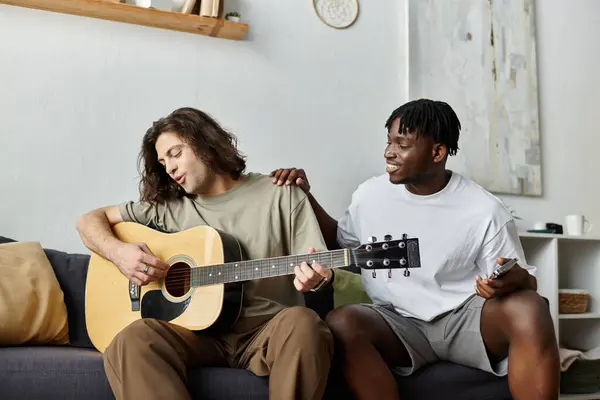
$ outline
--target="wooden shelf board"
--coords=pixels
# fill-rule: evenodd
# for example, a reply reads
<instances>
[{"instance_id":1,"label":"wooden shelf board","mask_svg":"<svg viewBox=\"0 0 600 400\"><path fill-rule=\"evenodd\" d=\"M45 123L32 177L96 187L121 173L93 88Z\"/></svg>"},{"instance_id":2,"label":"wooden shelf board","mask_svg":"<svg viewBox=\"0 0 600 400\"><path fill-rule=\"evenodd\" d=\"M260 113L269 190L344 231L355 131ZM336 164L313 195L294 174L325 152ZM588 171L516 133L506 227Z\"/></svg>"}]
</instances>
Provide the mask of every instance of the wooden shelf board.
<instances>
[{"instance_id":1,"label":"wooden shelf board","mask_svg":"<svg viewBox=\"0 0 600 400\"><path fill-rule=\"evenodd\" d=\"M222 19L210 18L155 9L148 9L129 4L112 2L105 0L0 0L0 4L5 4L22 7L108 20L184 32L234 40L242 40L247 33L248 25L244 23L238 23Z\"/></svg>"}]
</instances>

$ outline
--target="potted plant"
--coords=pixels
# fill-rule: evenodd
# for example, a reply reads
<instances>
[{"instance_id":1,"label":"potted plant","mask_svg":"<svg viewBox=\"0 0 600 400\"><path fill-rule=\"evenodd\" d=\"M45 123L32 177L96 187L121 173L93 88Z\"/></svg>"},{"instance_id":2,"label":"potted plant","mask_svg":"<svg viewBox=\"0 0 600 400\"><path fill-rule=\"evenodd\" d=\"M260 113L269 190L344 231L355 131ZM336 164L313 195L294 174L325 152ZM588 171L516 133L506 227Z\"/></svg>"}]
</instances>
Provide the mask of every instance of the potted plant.
<instances>
[{"instance_id":1,"label":"potted plant","mask_svg":"<svg viewBox=\"0 0 600 400\"><path fill-rule=\"evenodd\" d=\"M236 22L240 22L240 14L236 12L230 12L226 14L225 19L231 21Z\"/></svg>"}]
</instances>

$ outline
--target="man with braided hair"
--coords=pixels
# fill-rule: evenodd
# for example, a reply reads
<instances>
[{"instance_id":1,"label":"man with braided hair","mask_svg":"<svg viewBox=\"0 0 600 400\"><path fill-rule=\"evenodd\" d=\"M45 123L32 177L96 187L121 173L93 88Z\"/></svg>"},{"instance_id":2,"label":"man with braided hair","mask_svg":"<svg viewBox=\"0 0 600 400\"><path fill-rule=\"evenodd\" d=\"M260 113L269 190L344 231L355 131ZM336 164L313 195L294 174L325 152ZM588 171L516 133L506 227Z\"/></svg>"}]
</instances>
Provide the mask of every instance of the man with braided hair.
<instances>
[{"instance_id":1,"label":"man with braided hair","mask_svg":"<svg viewBox=\"0 0 600 400\"><path fill-rule=\"evenodd\" d=\"M374 236L381 239L388 234L397 239L404 233L419 238L422 268L411 270L411 275L381 273L373 277L370 271L362 273L362 285L374 304L346 305L330 312L326 321L336 339L336 353L349 386L357 399L398 399L398 391L393 374L409 375L428 363L445 360L480 369L500 376L507 375L514 399L557 399L560 372L558 350L553 323L547 304L537 292L536 268L527 264L513 217L500 200L469 179L446 168L447 158L457 153L461 123L452 108L445 102L422 99L406 103L392 112L385 124L388 134L384 155L387 167L385 174L366 180L353 194L351 204L338 222L325 212L310 192L310 186L303 169L280 169L272 172L273 181L279 185L296 184L305 190L314 209L328 248L354 247ZM491 280L492 272L510 258L518 258L518 263L503 276Z\"/></svg>"}]
</instances>

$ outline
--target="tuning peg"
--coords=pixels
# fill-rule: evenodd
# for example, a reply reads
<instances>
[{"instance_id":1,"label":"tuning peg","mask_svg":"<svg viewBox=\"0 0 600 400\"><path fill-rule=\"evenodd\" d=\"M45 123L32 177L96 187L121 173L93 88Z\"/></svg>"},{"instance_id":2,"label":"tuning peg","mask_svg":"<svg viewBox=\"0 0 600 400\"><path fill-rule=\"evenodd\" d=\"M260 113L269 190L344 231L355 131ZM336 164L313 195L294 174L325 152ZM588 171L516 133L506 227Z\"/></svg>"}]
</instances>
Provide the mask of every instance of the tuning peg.
<instances>
[{"instance_id":1,"label":"tuning peg","mask_svg":"<svg viewBox=\"0 0 600 400\"><path fill-rule=\"evenodd\" d=\"M387 241L388 241L392 240L392 236L388 234L384 236L384 240Z\"/></svg>"},{"instance_id":2,"label":"tuning peg","mask_svg":"<svg viewBox=\"0 0 600 400\"><path fill-rule=\"evenodd\" d=\"M372 236L367 240L371 243L375 243L377 240L378 239L374 236Z\"/></svg>"}]
</instances>

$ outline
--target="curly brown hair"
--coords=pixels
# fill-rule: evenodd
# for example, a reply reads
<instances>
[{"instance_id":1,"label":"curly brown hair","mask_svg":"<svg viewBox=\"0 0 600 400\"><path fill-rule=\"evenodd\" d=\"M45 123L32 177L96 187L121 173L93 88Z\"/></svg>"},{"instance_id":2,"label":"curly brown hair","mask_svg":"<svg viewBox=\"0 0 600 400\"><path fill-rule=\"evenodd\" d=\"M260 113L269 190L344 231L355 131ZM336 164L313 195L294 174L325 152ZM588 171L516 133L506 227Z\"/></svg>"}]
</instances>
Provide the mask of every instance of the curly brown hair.
<instances>
[{"instance_id":1,"label":"curly brown hair","mask_svg":"<svg viewBox=\"0 0 600 400\"><path fill-rule=\"evenodd\" d=\"M199 110L189 107L184 107L176 110L167 116L155 121L143 137L142 146L138 160L138 168L141 178L139 187L140 191L140 200L151 204L161 202L188 195L168 174L164 168L158 161L155 145L160 134L168 131L177 133L192 149L197 156L215 173L229 173L233 179L237 180L244 171L246 167L245 157L237 149L237 139L235 135L225 130L209 115Z\"/></svg>"}]
</instances>

